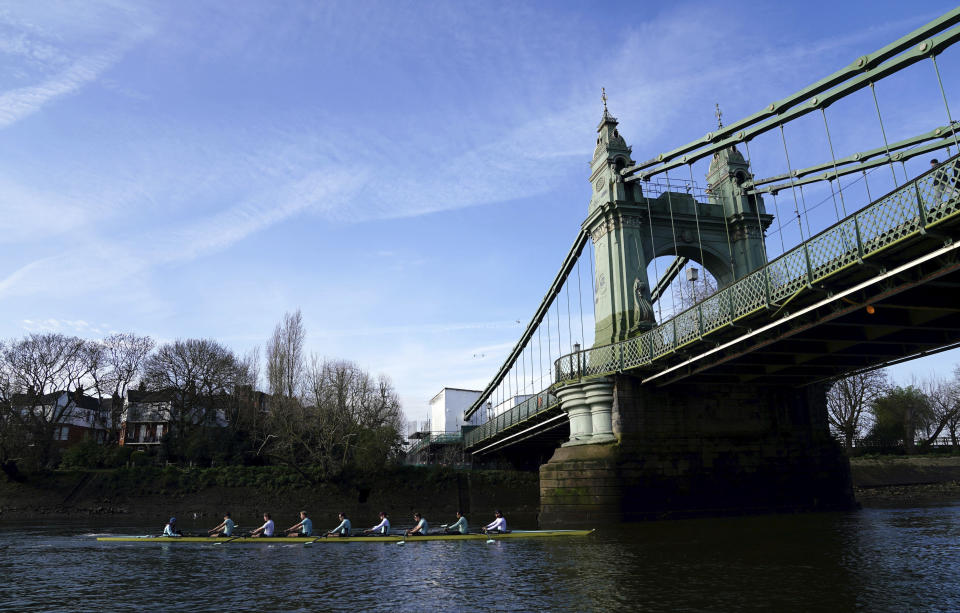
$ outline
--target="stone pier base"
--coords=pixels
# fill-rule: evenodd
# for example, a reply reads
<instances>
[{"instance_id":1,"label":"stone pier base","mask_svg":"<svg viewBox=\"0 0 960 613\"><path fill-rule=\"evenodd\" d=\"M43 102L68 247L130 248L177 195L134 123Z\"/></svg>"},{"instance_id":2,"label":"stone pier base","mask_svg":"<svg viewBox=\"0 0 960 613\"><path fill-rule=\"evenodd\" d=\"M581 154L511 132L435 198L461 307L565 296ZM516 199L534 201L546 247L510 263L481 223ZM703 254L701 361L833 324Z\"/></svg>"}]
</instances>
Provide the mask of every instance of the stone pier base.
<instances>
[{"instance_id":1,"label":"stone pier base","mask_svg":"<svg viewBox=\"0 0 960 613\"><path fill-rule=\"evenodd\" d=\"M636 379L621 374L614 378L613 428L616 439L614 443L561 446L540 470L541 513L540 523L543 528L576 526L588 527L610 522L690 516L850 509L855 507L848 460L827 430L825 395L823 387L781 388L724 385L657 388L641 387Z\"/></svg>"},{"instance_id":2,"label":"stone pier base","mask_svg":"<svg viewBox=\"0 0 960 613\"><path fill-rule=\"evenodd\" d=\"M602 524L624 522L624 483L617 468L619 447L614 443L604 444L569 446L558 449L549 462L540 468L540 497L541 509L539 523L542 528L579 527L592 527Z\"/></svg>"}]
</instances>

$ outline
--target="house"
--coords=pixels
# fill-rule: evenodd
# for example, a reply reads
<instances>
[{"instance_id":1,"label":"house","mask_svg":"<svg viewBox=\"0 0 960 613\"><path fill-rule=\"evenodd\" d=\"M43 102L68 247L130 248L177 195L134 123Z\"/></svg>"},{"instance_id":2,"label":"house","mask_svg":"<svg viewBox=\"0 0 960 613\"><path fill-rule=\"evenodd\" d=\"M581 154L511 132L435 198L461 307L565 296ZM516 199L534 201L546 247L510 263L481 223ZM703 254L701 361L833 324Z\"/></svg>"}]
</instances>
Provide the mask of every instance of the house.
<instances>
[{"instance_id":1,"label":"house","mask_svg":"<svg viewBox=\"0 0 960 613\"><path fill-rule=\"evenodd\" d=\"M169 432L175 420L179 391L172 389L154 391L146 390L142 384L139 388L128 390L124 409L121 415L120 445L144 449L161 444L163 436ZM242 386L236 395L219 395L212 400L216 408L211 414L203 408L195 410L192 415L186 416L185 421L193 427L225 427L230 423L264 419L269 407L269 395L255 391L248 386Z\"/></svg>"},{"instance_id":2,"label":"house","mask_svg":"<svg viewBox=\"0 0 960 613\"><path fill-rule=\"evenodd\" d=\"M148 391L142 386L135 390L128 390L124 408L121 414L121 423L119 441L120 446L131 446L141 449L159 445L164 434L169 431L173 416L173 403L175 399L175 391L171 390L153 391Z\"/></svg>"},{"instance_id":3,"label":"house","mask_svg":"<svg viewBox=\"0 0 960 613\"><path fill-rule=\"evenodd\" d=\"M101 443L106 440L110 423L109 411L105 411L97 398L84 394L83 387L73 391L64 390L52 392L39 396L32 390L25 394L15 394L12 399L13 406L19 406L23 416L32 414L53 426L53 438L59 447L65 448L89 438Z\"/></svg>"}]
</instances>

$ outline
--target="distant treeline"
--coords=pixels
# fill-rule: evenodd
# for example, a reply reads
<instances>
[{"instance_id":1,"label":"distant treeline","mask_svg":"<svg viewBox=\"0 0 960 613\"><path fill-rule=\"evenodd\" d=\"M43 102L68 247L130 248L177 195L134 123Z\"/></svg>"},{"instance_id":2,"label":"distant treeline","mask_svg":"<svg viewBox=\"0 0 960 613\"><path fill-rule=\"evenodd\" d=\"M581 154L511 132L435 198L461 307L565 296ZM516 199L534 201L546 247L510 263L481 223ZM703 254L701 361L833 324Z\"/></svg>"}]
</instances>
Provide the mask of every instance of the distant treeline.
<instances>
[{"instance_id":1,"label":"distant treeline","mask_svg":"<svg viewBox=\"0 0 960 613\"><path fill-rule=\"evenodd\" d=\"M388 376L374 377L352 362L304 355L306 334L300 311L286 314L267 341L263 360L259 346L242 356L212 339L180 339L157 346L151 337L116 333L96 341L55 333L36 333L0 343L0 463L8 474L19 469L38 470L59 466L110 467L172 462L184 465L283 465L308 480L326 479L350 471L373 471L401 460L403 415L398 396ZM139 452L118 446L130 403L127 396L134 390L162 392L164 401L152 405L165 427L159 443ZM78 409L96 412L97 436L76 445L65 446L57 433ZM263 381L267 393L256 391Z\"/></svg>"}]
</instances>

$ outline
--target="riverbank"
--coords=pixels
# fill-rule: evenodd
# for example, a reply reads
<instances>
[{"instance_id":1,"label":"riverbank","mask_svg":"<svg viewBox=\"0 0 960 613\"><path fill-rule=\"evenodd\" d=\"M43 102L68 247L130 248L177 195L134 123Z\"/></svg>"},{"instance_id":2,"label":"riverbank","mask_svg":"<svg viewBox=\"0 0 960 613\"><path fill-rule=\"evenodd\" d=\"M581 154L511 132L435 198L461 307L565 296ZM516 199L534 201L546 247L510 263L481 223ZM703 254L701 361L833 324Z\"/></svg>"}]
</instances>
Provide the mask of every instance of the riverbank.
<instances>
[{"instance_id":1,"label":"riverbank","mask_svg":"<svg viewBox=\"0 0 960 613\"><path fill-rule=\"evenodd\" d=\"M458 508L479 518L489 517L497 507L526 525L535 524L539 505L538 474L512 471L459 471L435 467L397 467L379 475L342 482L310 483L295 471L281 467L230 467L206 469L134 467L109 470L60 471L28 476L22 483L0 478L0 518L11 519L75 517L79 515L111 515L153 519L173 515L187 520L186 529L217 522L228 509L246 528L266 511L278 518L295 517L299 510L308 509L313 517L334 520L338 512L345 512L359 524L375 520L380 510L387 511L398 525L408 521L415 510L436 521L451 520Z\"/></svg>"},{"instance_id":2,"label":"riverbank","mask_svg":"<svg viewBox=\"0 0 960 613\"><path fill-rule=\"evenodd\" d=\"M944 455L923 455L919 456L883 456L851 458L850 463L857 501L866 506L900 505L906 503L933 503L960 499L960 456Z\"/></svg>"},{"instance_id":3,"label":"riverbank","mask_svg":"<svg viewBox=\"0 0 960 613\"><path fill-rule=\"evenodd\" d=\"M539 506L539 481L537 473L512 471L456 470L438 467L396 467L377 476L338 482L310 483L296 471L282 467L229 467L202 469L143 467L97 470L55 471L38 475L27 475L23 482L10 481L0 474L0 519L64 518L101 515L155 520L159 516L176 515L201 525L217 521L227 509L247 526L266 511L281 517L295 517L298 510L307 509L317 518L333 518L342 510L359 522L375 519L380 510L387 511L398 525L418 510L435 522L451 518L458 509L478 518L490 517L494 509L502 509L518 526L535 527ZM883 456L851 459L851 468L857 501L866 506L960 500L960 456L929 455L925 456Z\"/></svg>"}]
</instances>

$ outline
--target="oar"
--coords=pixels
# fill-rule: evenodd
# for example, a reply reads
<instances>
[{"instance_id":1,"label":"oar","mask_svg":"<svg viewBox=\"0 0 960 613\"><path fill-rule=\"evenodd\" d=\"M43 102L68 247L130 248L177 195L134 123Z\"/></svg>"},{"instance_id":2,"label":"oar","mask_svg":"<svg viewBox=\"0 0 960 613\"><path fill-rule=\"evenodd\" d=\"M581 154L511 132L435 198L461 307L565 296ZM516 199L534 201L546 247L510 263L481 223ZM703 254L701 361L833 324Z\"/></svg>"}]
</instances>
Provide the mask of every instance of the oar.
<instances>
[{"instance_id":1,"label":"oar","mask_svg":"<svg viewBox=\"0 0 960 613\"><path fill-rule=\"evenodd\" d=\"M237 534L239 535L232 537L225 541L217 541L213 544L217 545L221 545L227 543L233 542L233 541L244 537L245 535L241 534ZM247 533L246 537L247 536L248 536L252 533Z\"/></svg>"},{"instance_id":2,"label":"oar","mask_svg":"<svg viewBox=\"0 0 960 613\"><path fill-rule=\"evenodd\" d=\"M325 533L324 535L319 536L315 537L312 541L305 542L304 545L305 546L311 545L316 542L326 537Z\"/></svg>"}]
</instances>

